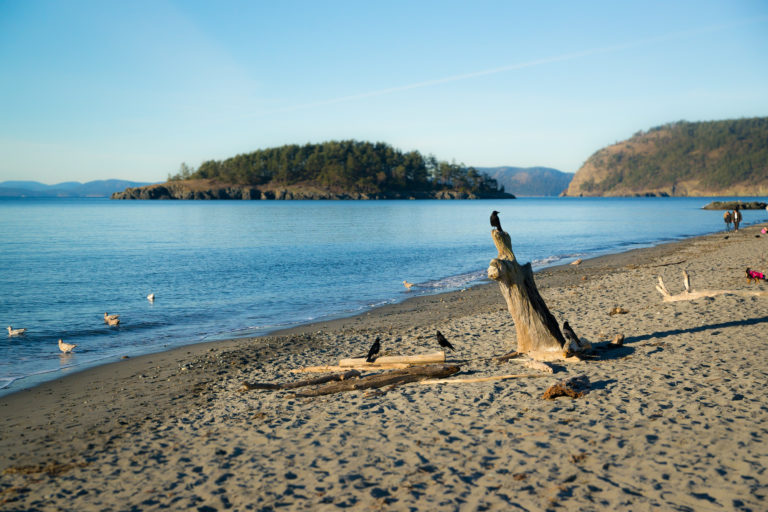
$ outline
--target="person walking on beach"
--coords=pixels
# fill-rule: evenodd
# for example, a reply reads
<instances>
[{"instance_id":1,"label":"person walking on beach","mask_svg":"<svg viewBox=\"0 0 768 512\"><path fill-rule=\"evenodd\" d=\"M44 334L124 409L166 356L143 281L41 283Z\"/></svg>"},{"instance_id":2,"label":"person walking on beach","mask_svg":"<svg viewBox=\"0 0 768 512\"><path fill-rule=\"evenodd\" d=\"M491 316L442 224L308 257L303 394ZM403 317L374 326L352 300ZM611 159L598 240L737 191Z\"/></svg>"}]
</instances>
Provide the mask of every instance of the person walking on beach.
<instances>
[{"instance_id":1,"label":"person walking on beach","mask_svg":"<svg viewBox=\"0 0 768 512\"><path fill-rule=\"evenodd\" d=\"M732 221L734 225L734 231L738 231L740 222L741 222L742 218L739 207L740 206L736 205L732 214Z\"/></svg>"},{"instance_id":2,"label":"person walking on beach","mask_svg":"<svg viewBox=\"0 0 768 512\"><path fill-rule=\"evenodd\" d=\"M730 211L726 210L723 215L723 219L726 225L726 231L730 231L732 219L732 216Z\"/></svg>"}]
</instances>

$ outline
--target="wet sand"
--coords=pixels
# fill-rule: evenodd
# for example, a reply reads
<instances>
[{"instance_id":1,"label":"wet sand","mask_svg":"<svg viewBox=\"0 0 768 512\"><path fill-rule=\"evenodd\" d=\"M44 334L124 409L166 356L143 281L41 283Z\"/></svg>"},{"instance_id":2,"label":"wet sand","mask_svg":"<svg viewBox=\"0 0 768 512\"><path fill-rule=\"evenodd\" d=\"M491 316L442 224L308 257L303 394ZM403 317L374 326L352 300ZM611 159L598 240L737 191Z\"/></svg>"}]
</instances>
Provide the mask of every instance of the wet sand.
<instances>
[{"instance_id":1,"label":"wet sand","mask_svg":"<svg viewBox=\"0 0 768 512\"><path fill-rule=\"evenodd\" d=\"M767 359L768 298L731 294L666 304L654 287L660 274L673 294L682 291L682 269L688 269L695 288L743 290L768 288L768 284L747 284L743 268L767 269L768 238L755 226L728 235L721 233L547 269L535 275L541 294L558 321L567 320L581 337L595 344L624 333L625 346L595 360L555 364L554 375L467 384L408 384L369 398L359 391L302 399L286 391L237 391L243 381L284 382L307 377L289 370L309 365L334 364L340 358L363 354L378 334L385 354L412 354L436 351L434 332L439 329L459 349L448 358L462 363L461 378L532 372L517 358L500 365L490 358L515 348L515 328L496 283L441 295L419 297L354 317L301 326L266 337L199 344L100 366L0 398L0 510L154 510L162 508L204 510L616 510L766 510L768 447ZM592 383L584 397L543 400L540 395L553 382L581 373ZM616 305L629 313L609 316ZM489 260L496 254L489 239Z\"/></svg>"}]
</instances>

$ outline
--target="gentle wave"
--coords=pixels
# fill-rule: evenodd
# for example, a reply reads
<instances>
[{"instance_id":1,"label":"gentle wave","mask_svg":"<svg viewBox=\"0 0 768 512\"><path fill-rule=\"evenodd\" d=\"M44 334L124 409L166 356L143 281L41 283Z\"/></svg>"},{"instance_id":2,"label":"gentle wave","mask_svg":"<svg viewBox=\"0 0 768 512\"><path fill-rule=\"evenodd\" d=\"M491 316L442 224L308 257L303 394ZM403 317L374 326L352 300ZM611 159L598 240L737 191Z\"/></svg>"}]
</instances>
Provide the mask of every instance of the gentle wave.
<instances>
[{"instance_id":1,"label":"gentle wave","mask_svg":"<svg viewBox=\"0 0 768 512\"><path fill-rule=\"evenodd\" d=\"M420 291L437 292L464 288L482 282L487 281L486 270L478 270L476 271L450 276L421 283L415 283L410 291Z\"/></svg>"}]
</instances>

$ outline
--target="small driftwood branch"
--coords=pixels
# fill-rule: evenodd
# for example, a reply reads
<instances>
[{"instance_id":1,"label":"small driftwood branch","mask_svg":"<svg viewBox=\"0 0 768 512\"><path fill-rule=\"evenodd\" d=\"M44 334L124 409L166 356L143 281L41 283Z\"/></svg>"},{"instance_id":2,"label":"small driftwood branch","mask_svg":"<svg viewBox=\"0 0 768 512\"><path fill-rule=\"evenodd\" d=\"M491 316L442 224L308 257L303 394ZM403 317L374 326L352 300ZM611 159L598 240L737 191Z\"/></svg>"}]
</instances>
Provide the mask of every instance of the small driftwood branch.
<instances>
[{"instance_id":1,"label":"small driftwood branch","mask_svg":"<svg viewBox=\"0 0 768 512\"><path fill-rule=\"evenodd\" d=\"M370 371L396 369L404 369L412 367L413 365L406 363L374 364L366 363L365 365L357 366L349 366L325 365L304 367L296 369L292 369L290 373L323 373L347 371L347 370Z\"/></svg>"},{"instance_id":2,"label":"small driftwood branch","mask_svg":"<svg viewBox=\"0 0 768 512\"><path fill-rule=\"evenodd\" d=\"M435 353L406 356L383 356L376 358L374 362L370 363L366 362L366 358L350 358L342 359L338 362L340 367L365 367L369 366L374 367L378 365L391 364L402 364L417 365L445 363L445 351L434 352Z\"/></svg>"},{"instance_id":3,"label":"small driftwood branch","mask_svg":"<svg viewBox=\"0 0 768 512\"><path fill-rule=\"evenodd\" d=\"M511 379L544 377L544 374L508 374L508 375L474 378L464 378L432 379L419 381L419 384L425 385L432 384L444 384L442 383L458 384L495 381Z\"/></svg>"},{"instance_id":4,"label":"small driftwood branch","mask_svg":"<svg viewBox=\"0 0 768 512\"><path fill-rule=\"evenodd\" d=\"M331 383L316 389L304 391L295 395L302 397L312 397L348 391L377 388L435 378L443 378L457 373L461 367L457 365L430 365L426 366L418 366L406 369L389 371L384 373L367 376L359 379Z\"/></svg>"},{"instance_id":5,"label":"small driftwood branch","mask_svg":"<svg viewBox=\"0 0 768 512\"><path fill-rule=\"evenodd\" d=\"M768 291L762 290L694 290L691 283L691 276L683 269L683 283L686 290L678 294L671 294L666 287L661 276L658 276L658 284L656 288L662 296L664 302L672 302L688 300L693 300L706 297L713 297L726 294L760 297L764 296L768 296Z\"/></svg>"},{"instance_id":6,"label":"small driftwood branch","mask_svg":"<svg viewBox=\"0 0 768 512\"><path fill-rule=\"evenodd\" d=\"M358 370L349 370L342 373L338 373L330 375L288 383L278 384L272 383L244 382L239 390L243 392L256 389L273 390L285 390L314 385L323 384L335 381L341 381L358 378L362 375Z\"/></svg>"},{"instance_id":7,"label":"small driftwood branch","mask_svg":"<svg viewBox=\"0 0 768 512\"><path fill-rule=\"evenodd\" d=\"M495 361L500 364L514 358L521 357L523 354L519 352L515 351L511 351L513 352L508 352L508 353L494 358Z\"/></svg>"}]
</instances>

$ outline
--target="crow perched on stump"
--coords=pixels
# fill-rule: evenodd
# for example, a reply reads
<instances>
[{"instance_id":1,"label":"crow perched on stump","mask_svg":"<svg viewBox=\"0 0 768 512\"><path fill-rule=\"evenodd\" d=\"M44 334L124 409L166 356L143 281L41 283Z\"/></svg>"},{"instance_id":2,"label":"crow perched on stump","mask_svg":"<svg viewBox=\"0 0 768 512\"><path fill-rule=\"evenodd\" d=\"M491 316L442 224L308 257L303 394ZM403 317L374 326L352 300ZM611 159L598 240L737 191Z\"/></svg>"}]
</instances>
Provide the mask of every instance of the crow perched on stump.
<instances>
[{"instance_id":1,"label":"crow perched on stump","mask_svg":"<svg viewBox=\"0 0 768 512\"><path fill-rule=\"evenodd\" d=\"M375 361L376 357L380 350L380 339L381 338L377 337L370 349L368 353L365 361L371 363Z\"/></svg>"},{"instance_id":2,"label":"crow perched on stump","mask_svg":"<svg viewBox=\"0 0 768 512\"><path fill-rule=\"evenodd\" d=\"M500 221L498 215L499 211L493 211L490 217L490 225L499 231L503 231L501 227Z\"/></svg>"},{"instance_id":3,"label":"crow perched on stump","mask_svg":"<svg viewBox=\"0 0 768 512\"><path fill-rule=\"evenodd\" d=\"M450 342L446 339L442 333L438 330L436 333L436 337L438 342L441 347L448 348L453 351L455 350L455 349Z\"/></svg>"}]
</instances>

